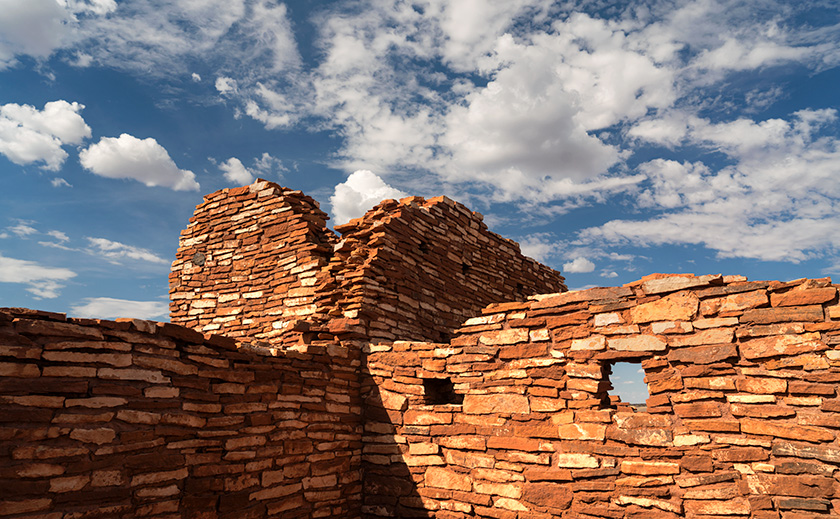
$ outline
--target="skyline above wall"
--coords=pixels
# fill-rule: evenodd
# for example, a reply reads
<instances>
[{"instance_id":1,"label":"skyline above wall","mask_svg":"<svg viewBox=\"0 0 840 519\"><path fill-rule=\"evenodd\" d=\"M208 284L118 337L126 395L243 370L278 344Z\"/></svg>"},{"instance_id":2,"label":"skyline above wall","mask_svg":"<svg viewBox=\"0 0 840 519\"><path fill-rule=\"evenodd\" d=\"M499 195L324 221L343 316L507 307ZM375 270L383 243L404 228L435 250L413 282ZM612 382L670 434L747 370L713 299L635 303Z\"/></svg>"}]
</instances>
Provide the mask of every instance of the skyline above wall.
<instances>
[{"instance_id":1,"label":"skyline above wall","mask_svg":"<svg viewBox=\"0 0 840 519\"><path fill-rule=\"evenodd\" d=\"M83 316L167 319L167 277L180 234L203 194L265 178L319 199L334 224L359 215L384 198L446 195L483 214L491 230L521 243L524 253L564 273L570 288L621 285L653 272L746 274L750 279L789 279L839 274L840 131L836 86L840 80L840 8L834 2L698 1L666 2L414 1L385 0L291 3L262 0L163 3L153 0L0 0L0 171L5 187L0 194L0 306L23 306Z\"/></svg>"}]
</instances>

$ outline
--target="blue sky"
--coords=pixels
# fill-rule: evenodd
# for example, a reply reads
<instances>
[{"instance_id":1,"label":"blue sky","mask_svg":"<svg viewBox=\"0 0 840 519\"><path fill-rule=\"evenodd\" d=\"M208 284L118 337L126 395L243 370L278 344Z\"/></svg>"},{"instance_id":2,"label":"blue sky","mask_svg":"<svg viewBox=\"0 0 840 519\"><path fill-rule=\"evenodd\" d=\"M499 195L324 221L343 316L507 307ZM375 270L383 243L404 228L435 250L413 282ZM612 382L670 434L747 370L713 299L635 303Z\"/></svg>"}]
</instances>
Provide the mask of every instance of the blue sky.
<instances>
[{"instance_id":1,"label":"blue sky","mask_svg":"<svg viewBox=\"0 0 840 519\"><path fill-rule=\"evenodd\" d=\"M492 230L521 242L526 253L565 273L570 288L620 285L652 272L737 273L753 279L790 279L840 274L840 113L840 9L836 2L713 1L581 2L459 0L296 2L261 0L0 0L0 263L0 306L25 306L81 316L167 318L167 273L182 229L203 194L261 177L307 192L339 223L357 216L383 198L445 194L484 214Z\"/></svg>"}]
</instances>

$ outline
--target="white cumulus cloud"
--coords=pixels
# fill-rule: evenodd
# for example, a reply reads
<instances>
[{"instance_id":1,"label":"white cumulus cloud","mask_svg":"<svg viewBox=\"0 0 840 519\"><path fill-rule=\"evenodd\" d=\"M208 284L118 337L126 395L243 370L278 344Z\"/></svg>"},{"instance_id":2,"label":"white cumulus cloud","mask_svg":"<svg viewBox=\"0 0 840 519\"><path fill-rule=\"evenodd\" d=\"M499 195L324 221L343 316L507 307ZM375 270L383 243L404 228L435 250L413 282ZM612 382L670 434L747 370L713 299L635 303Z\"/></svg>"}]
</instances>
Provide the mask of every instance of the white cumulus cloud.
<instances>
[{"instance_id":1,"label":"white cumulus cloud","mask_svg":"<svg viewBox=\"0 0 840 519\"><path fill-rule=\"evenodd\" d=\"M334 194L330 198L333 215L336 224L342 224L361 216L375 205L385 199L406 197L405 193L388 185L379 177L370 171L366 170L358 170L351 174L346 181L335 186Z\"/></svg>"},{"instance_id":2,"label":"white cumulus cloud","mask_svg":"<svg viewBox=\"0 0 840 519\"><path fill-rule=\"evenodd\" d=\"M48 57L53 50L64 43L69 33L66 23L71 20L71 13L55 0L0 0L0 70L16 63L15 55L25 54L38 58Z\"/></svg>"},{"instance_id":3,"label":"white cumulus cloud","mask_svg":"<svg viewBox=\"0 0 840 519\"><path fill-rule=\"evenodd\" d=\"M46 103L42 111L32 106L11 103L0 106L0 152L15 164L24 165L40 162L43 169L56 171L60 169L69 154L61 147L70 144L81 144L84 139L91 136L91 131L79 113L85 107L77 102L71 103L61 100Z\"/></svg>"},{"instance_id":4,"label":"white cumulus cloud","mask_svg":"<svg viewBox=\"0 0 840 519\"><path fill-rule=\"evenodd\" d=\"M167 187L177 191L186 190L198 190L199 186L192 171L179 169L164 148L153 138L139 139L128 134L122 134L119 138L104 137L97 143L80 152L80 161L85 168L100 176L119 179L134 179L148 186L156 186Z\"/></svg>"},{"instance_id":5,"label":"white cumulus cloud","mask_svg":"<svg viewBox=\"0 0 840 519\"><path fill-rule=\"evenodd\" d=\"M27 291L31 293L38 299L43 298L49 299L58 297L60 289L65 286L60 283L76 276L75 272L66 268L45 266L33 261L11 258L0 255L0 283L20 283L28 285Z\"/></svg>"},{"instance_id":6,"label":"white cumulus cloud","mask_svg":"<svg viewBox=\"0 0 840 519\"><path fill-rule=\"evenodd\" d=\"M231 157L226 161L219 164L220 169L224 172L224 178L234 185L244 185L251 184L254 180L254 176L252 172L242 164L240 160L234 157Z\"/></svg>"},{"instance_id":7,"label":"white cumulus cloud","mask_svg":"<svg viewBox=\"0 0 840 519\"><path fill-rule=\"evenodd\" d=\"M563 271L570 273L586 273L594 271L596 265L591 261L584 257L577 257L571 261L563 264Z\"/></svg>"},{"instance_id":8,"label":"white cumulus cloud","mask_svg":"<svg viewBox=\"0 0 840 519\"><path fill-rule=\"evenodd\" d=\"M88 318L111 319L123 317L129 318L148 319L164 318L168 315L169 309L168 303L159 301L137 301L105 297L85 298L81 303L71 306L71 315L79 317Z\"/></svg>"}]
</instances>

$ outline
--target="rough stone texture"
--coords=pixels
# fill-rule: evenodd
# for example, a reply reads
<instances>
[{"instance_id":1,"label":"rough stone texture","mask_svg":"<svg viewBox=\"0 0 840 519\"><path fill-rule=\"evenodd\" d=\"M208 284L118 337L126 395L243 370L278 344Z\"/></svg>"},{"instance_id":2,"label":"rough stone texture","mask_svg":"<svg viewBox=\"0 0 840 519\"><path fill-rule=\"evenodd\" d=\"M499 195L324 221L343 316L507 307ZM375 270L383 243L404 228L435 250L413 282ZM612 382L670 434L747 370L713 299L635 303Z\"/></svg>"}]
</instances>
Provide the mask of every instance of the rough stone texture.
<instances>
[{"instance_id":1,"label":"rough stone texture","mask_svg":"<svg viewBox=\"0 0 840 519\"><path fill-rule=\"evenodd\" d=\"M447 340L451 332L490 303L523 300L531 294L566 291L561 274L521 254L517 243L489 231L481 215L443 196L427 200L417 197L383 201L362 217L337 227L340 237L325 227L327 217L312 198L261 179L250 186L222 190L206 196L183 231L170 278L171 322L201 331L286 344L304 343L327 334L341 338Z\"/></svg>"},{"instance_id":2,"label":"rough stone texture","mask_svg":"<svg viewBox=\"0 0 840 519\"><path fill-rule=\"evenodd\" d=\"M494 519L693 518L813 519L839 515L840 419L840 307L836 288L829 279L753 283L740 276L651 275L626 286L520 297L549 283L564 291L560 274L522 258L514 245L482 228L480 217L448 199L385 201L362 219L341 227L342 241L328 233L314 200L261 180L251 186L209 194L184 234L171 277L173 320L186 326L136 320L100 321L22 309L0 310L0 517L65 519L95 517L226 519L272 517ZM611 364L636 361L644 369L650 397L637 409L609 394Z\"/></svg>"},{"instance_id":3,"label":"rough stone texture","mask_svg":"<svg viewBox=\"0 0 840 519\"><path fill-rule=\"evenodd\" d=\"M4 371L0 383L0 517L41 517L53 519L83 517L194 517L198 518L255 517L359 517L361 504L360 345L310 344L296 352L254 347L218 336L203 336L169 324L127 320L119 322L66 318L59 314L4 308L0 312L0 366L17 366Z\"/></svg>"},{"instance_id":4,"label":"rough stone texture","mask_svg":"<svg viewBox=\"0 0 840 519\"><path fill-rule=\"evenodd\" d=\"M748 282L742 277L656 275L619 289L598 289L532 297L526 305L485 309L481 320L470 320L448 344L398 342L368 346L366 365L370 375L362 389L366 404L363 473L413 480L422 499L414 504L376 488L365 492L365 512L368 517L510 518L712 518L810 519L840 515L838 494L840 406L836 383L840 380L840 320L836 287L827 280L803 280L787 283ZM610 396L609 365L617 361L641 362L651 396L638 411ZM455 390L451 404L429 405L423 379L449 379ZM409 396L404 413L377 412L378 393L383 388ZM404 419L415 412L447 416L446 421L417 427ZM497 345L496 337L526 328L529 341ZM435 460L412 455L414 444L440 447ZM398 447L386 465L373 454L388 445ZM458 483L458 490L435 483L442 473Z\"/></svg>"}]
</instances>

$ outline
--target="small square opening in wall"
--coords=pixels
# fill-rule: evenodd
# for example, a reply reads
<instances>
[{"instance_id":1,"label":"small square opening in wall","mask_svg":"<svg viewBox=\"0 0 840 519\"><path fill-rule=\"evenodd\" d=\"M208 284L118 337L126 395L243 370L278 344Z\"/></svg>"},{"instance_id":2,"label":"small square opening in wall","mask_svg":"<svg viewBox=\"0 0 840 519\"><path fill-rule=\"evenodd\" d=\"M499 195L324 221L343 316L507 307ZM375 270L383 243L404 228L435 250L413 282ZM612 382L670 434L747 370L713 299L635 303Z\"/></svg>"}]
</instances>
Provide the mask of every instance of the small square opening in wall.
<instances>
[{"instance_id":1,"label":"small square opening in wall","mask_svg":"<svg viewBox=\"0 0 840 519\"><path fill-rule=\"evenodd\" d=\"M463 404L463 395L455 392L453 383L450 378L423 378L424 396L424 404L430 405Z\"/></svg>"},{"instance_id":2,"label":"small square opening in wall","mask_svg":"<svg viewBox=\"0 0 840 519\"><path fill-rule=\"evenodd\" d=\"M604 374L609 383L608 387L609 407L627 411L646 411L646 401L649 397L648 387L644 380L645 374L640 362L615 362L606 366Z\"/></svg>"}]
</instances>

